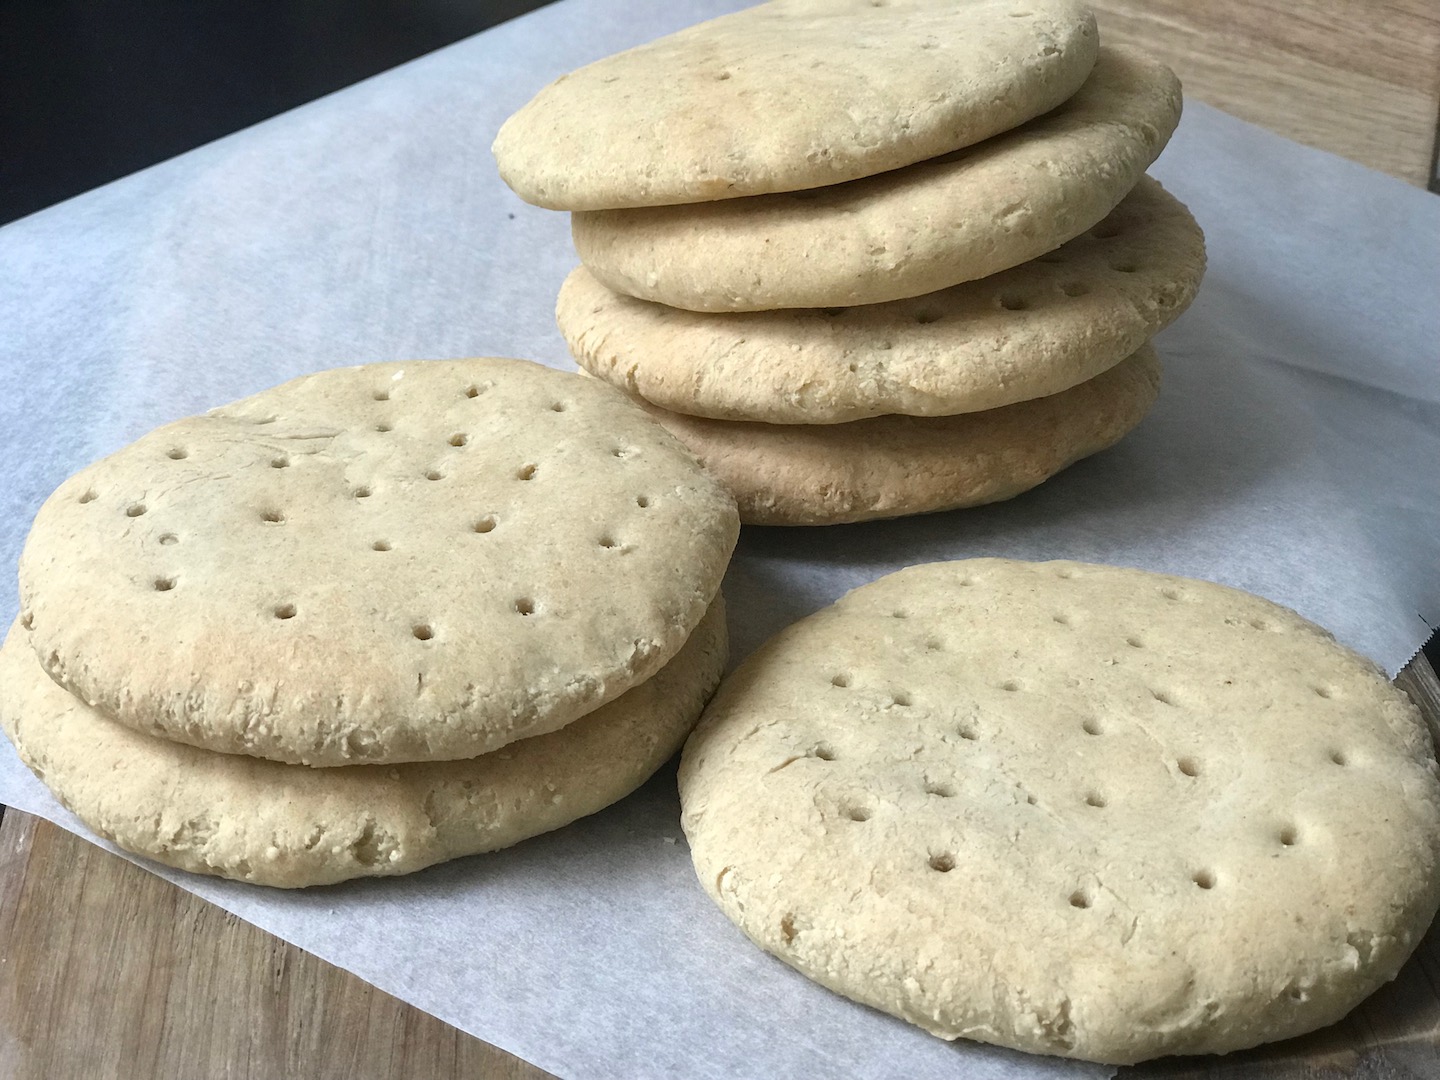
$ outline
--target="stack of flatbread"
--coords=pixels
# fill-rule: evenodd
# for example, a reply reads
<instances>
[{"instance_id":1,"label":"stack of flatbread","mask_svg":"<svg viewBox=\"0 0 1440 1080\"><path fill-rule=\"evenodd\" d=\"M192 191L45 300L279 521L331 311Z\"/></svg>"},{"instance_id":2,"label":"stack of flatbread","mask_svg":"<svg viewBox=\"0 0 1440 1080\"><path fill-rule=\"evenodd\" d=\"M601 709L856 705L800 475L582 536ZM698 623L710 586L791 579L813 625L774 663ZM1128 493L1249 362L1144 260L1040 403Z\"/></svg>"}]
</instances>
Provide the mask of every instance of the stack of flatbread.
<instances>
[{"instance_id":1,"label":"stack of flatbread","mask_svg":"<svg viewBox=\"0 0 1440 1080\"><path fill-rule=\"evenodd\" d=\"M20 563L22 612L0 652L0 721L25 761L84 822L122 847L183 869L287 887L406 872L449 858L502 847L600 809L632 791L679 748L721 675L727 644L718 588L739 528L732 501L683 448L621 395L599 382L510 359L381 364L319 373L159 429L65 481L39 511Z\"/></svg>"},{"instance_id":2,"label":"stack of flatbread","mask_svg":"<svg viewBox=\"0 0 1440 1080\"><path fill-rule=\"evenodd\" d=\"M1007 499L1115 442L1139 423L1158 393L1159 364L1147 341L1189 305L1205 268L1203 236L1184 206L1144 175L1180 118L1180 87L1170 70L1136 51L1100 47L1092 14L1073 1L776 0L592 64L549 85L502 127L494 145L502 176L526 200L573 213L573 238L583 264L565 282L556 308L560 327L580 365L640 400L732 490L747 524L827 524L954 508Z\"/></svg>"}]
</instances>

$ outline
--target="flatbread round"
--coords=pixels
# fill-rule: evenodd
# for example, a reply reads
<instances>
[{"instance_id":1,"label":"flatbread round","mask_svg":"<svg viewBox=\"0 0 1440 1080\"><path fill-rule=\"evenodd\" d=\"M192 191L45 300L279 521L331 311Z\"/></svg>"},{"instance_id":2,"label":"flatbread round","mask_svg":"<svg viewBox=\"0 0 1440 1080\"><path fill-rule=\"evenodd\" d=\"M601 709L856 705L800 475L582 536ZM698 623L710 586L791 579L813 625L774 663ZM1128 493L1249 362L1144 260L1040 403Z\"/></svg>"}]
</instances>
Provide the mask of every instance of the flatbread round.
<instances>
[{"instance_id":1,"label":"flatbread round","mask_svg":"<svg viewBox=\"0 0 1440 1080\"><path fill-rule=\"evenodd\" d=\"M679 649L717 590L739 528L730 499L681 446L610 386L522 361L481 359L380 364L318 373L158 430L63 482L38 513L20 561L21 600L35 649L51 676L101 711L143 731L210 749L320 765L471 757L562 726L650 677Z\"/></svg>"},{"instance_id":2,"label":"flatbread round","mask_svg":"<svg viewBox=\"0 0 1440 1080\"><path fill-rule=\"evenodd\" d=\"M528 739L470 760L317 769L210 751L148 736L115 723L69 694L46 676L17 623L0 653L0 722L28 765L73 812L102 835L129 851L181 869L279 887L322 885L356 877L406 874L438 862L504 847L593 813L632 792L678 749L721 675L726 653L723 605L719 598L677 655L648 680L557 732Z\"/></svg>"},{"instance_id":3,"label":"flatbread round","mask_svg":"<svg viewBox=\"0 0 1440 1080\"><path fill-rule=\"evenodd\" d=\"M1440 900L1440 784L1429 735L1417 710L1373 665L1294 613L1259 598L1206 582L1079 563L1022 563L989 559L915 566L877 581L775 636L725 681L686 747L680 773L683 820L701 885L754 942L828 987L943 1036L1118 1064L1166 1054L1222 1053L1330 1025L1396 973L1429 926Z\"/></svg>"},{"instance_id":4,"label":"flatbread round","mask_svg":"<svg viewBox=\"0 0 1440 1080\"><path fill-rule=\"evenodd\" d=\"M1097 224L1119 203L1162 150L1177 123L1181 106L1180 85L1168 68L1136 51L1105 47L1086 85L1062 106L1035 121L973 147L891 172L822 189L692 205L580 212L572 215L572 234L582 262L606 287L635 297L697 311L745 311L868 304L921 295L1000 272L1048 252Z\"/></svg>"},{"instance_id":5,"label":"flatbread round","mask_svg":"<svg viewBox=\"0 0 1440 1080\"><path fill-rule=\"evenodd\" d=\"M574 210L688 203L833 184L905 166L982 140L1054 108L1076 91L1094 64L1098 39L1090 10L1070 0L1008 0L960 3L944 0L779 0L692 27L569 73L545 88L501 127L493 147L501 176L523 199L548 208Z\"/></svg>"},{"instance_id":6,"label":"flatbread round","mask_svg":"<svg viewBox=\"0 0 1440 1080\"><path fill-rule=\"evenodd\" d=\"M1005 500L1031 489L1069 465L1114 444L1140 422L1158 395L1161 365L1148 344L1126 360L1090 380L1054 395L983 412L944 417L882 416L842 425L775 425L709 420L647 407L652 415L682 440L737 499L742 523L757 525L815 525L844 523L961 508Z\"/></svg>"},{"instance_id":7,"label":"flatbread round","mask_svg":"<svg viewBox=\"0 0 1440 1080\"><path fill-rule=\"evenodd\" d=\"M798 309L750 313L695 313L635 299L607 289L581 266L570 275L559 293L556 319L577 361L590 372L669 411L726 420L748 420L774 424L836 424L884 414L935 416L980 411L1056 393L1093 377L1128 356L1187 309L1206 268L1203 234L1183 205L1147 176L1099 226L1044 257L988 278L908 300L850 308Z\"/></svg>"}]
</instances>

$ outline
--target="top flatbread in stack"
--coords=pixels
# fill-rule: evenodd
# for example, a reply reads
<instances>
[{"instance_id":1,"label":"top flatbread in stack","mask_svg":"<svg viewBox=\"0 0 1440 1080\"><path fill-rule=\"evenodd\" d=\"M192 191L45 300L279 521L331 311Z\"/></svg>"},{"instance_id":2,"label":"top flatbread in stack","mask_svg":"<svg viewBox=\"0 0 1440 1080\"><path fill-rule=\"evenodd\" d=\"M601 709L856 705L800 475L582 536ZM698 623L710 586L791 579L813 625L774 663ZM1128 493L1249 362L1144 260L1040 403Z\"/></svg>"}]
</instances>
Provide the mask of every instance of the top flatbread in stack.
<instances>
[{"instance_id":1,"label":"top flatbread in stack","mask_svg":"<svg viewBox=\"0 0 1440 1080\"><path fill-rule=\"evenodd\" d=\"M1096 59L1094 16L1072 0L955 3L951 0L776 0L693 27L562 76L504 124L493 147L502 178L526 200L556 210L583 210L689 203L828 185L891 170L975 143L1050 110L1076 91Z\"/></svg>"},{"instance_id":2,"label":"top flatbread in stack","mask_svg":"<svg viewBox=\"0 0 1440 1080\"><path fill-rule=\"evenodd\" d=\"M590 381L513 360L394 363L324 372L158 430L64 482L40 511L20 562L21 598L35 649L52 677L123 724L210 749L322 765L470 757L563 726L649 677L677 651L714 597L734 540L733 509L683 449L616 393Z\"/></svg>"}]
</instances>

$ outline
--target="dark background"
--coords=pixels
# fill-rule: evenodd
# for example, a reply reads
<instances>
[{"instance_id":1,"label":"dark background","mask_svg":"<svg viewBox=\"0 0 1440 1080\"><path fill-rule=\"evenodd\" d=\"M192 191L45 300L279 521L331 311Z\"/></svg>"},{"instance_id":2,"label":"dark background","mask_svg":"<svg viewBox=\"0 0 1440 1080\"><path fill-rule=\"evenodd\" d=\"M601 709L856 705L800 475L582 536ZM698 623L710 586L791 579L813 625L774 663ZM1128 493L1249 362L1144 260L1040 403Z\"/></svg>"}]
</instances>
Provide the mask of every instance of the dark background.
<instances>
[{"instance_id":1,"label":"dark background","mask_svg":"<svg viewBox=\"0 0 1440 1080\"><path fill-rule=\"evenodd\" d=\"M534 0L77 0L0 0L0 223L7 222L261 120L542 5Z\"/></svg>"},{"instance_id":2,"label":"dark background","mask_svg":"<svg viewBox=\"0 0 1440 1080\"><path fill-rule=\"evenodd\" d=\"M532 0L66 0L0 0L0 225L345 86L542 5ZM1440 666L1440 637L1432 637L1426 654Z\"/></svg>"}]
</instances>

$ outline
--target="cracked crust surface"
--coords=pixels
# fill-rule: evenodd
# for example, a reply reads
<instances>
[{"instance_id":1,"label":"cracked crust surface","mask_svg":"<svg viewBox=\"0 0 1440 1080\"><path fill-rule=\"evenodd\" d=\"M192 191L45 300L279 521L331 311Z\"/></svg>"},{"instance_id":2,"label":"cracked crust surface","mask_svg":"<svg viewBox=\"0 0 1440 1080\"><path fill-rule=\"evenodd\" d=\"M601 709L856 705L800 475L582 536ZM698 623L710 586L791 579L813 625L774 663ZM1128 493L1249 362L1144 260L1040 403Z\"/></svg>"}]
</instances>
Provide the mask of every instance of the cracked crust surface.
<instances>
[{"instance_id":1,"label":"cracked crust surface","mask_svg":"<svg viewBox=\"0 0 1440 1080\"><path fill-rule=\"evenodd\" d=\"M557 321L577 361L593 374L668 411L724 420L745 420L776 424L836 424L886 414L937 416L980 411L1057 393L1099 374L1130 354L1186 310L1205 271L1204 236L1184 206L1147 176L1099 226L1044 257L990 277L917 298L851 308L797 309L750 313L694 313L613 293L580 266L566 280L557 303Z\"/></svg>"},{"instance_id":2,"label":"cracked crust surface","mask_svg":"<svg viewBox=\"0 0 1440 1080\"><path fill-rule=\"evenodd\" d=\"M561 727L648 678L676 653L716 593L739 529L732 501L681 446L617 391L595 381L514 359L388 363L318 373L160 429L66 480L40 509L20 561L21 602L34 648L50 676L99 710L139 730L210 749L320 765L464 758Z\"/></svg>"},{"instance_id":3,"label":"cracked crust surface","mask_svg":"<svg viewBox=\"0 0 1440 1080\"><path fill-rule=\"evenodd\" d=\"M824 188L690 205L578 212L572 215L572 235L581 260L595 277L615 292L694 311L747 311L870 304L930 293L1005 270L1040 256L1091 228L1115 208L1165 146L1180 117L1180 86L1170 69L1137 51L1104 46L1089 78L1072 98L1042 117L977 145L887 173Z\"/></svg>"},{"instance_id":4,"label":"cracked crust surface","mask_svg":"<svg viewBox=\"0 0 1440 1080\"><path fill-rule=\"evenodd\" d=\"M683 822L701 885L753 941L827 987L943 1035L1116 1064L1168 1054L1226 1052L1329 1025L1395 974L1427 928L1440 902L1440 785L1429 734L1415 706L1373 665L1294 613L1257 597L1207 582L1103 566L985 559L916 566L885 577L778 634L725 680L684 751L680 774Z\"/></svg>"},{"instance_id":5,"label":"cracked crust surface","mask_svg":"<svg viewBox=\"0 0 1440 1080\"><path fill-rule=\"evenodd\" d=\"M987 411L939 417L881 416L839 425L776 425L704 419L645 406L655 418L677 435L735 496L743 523L757 525L813 525L836 524L969 507L1009 499L1040 484L1072 463L1113 445L1139 424L1158 397L1161 367L1153 349L1147 344L1127 359L1087 381L1056 394Z\"/></svg>"},{"instance_id":6,"label":"cracked crust surface","mask_svg":"<svg viewBox=\"0 0 1440 1080\"><path fill-rule=\"evenodd\" d=\"M115 723L70 695L46 676L17 622L0 652L0 722L27 765L86 823L122 848L181 869L279 887L319 886L355 877L402 875L445 860L505 847L599 810L633 791L678 749L720 677L727 654L723 603L719 596L680 652L651 678L557 732L526 739L476 759L320 769L223 754L157 739Z\"/></svg>"},{"instance_id":7,"label":"cracked crust surface","mask_svg":"<svg viewBox=\"0 0 1440 1080\"><path fill-rule=\"evenodd\" d=\"M696 26L584 67L551 83L501 127L493 148L500 174L523 199L552 209L578 210L688 203L828 185L890 170L977 142L1054 108L1076 91L1095 62L1097 37L1092 13L1070 0L1007 0L959 3L944 0L778 0Z\"/></svg>"}]
</instances>

